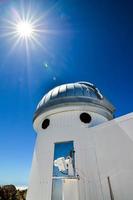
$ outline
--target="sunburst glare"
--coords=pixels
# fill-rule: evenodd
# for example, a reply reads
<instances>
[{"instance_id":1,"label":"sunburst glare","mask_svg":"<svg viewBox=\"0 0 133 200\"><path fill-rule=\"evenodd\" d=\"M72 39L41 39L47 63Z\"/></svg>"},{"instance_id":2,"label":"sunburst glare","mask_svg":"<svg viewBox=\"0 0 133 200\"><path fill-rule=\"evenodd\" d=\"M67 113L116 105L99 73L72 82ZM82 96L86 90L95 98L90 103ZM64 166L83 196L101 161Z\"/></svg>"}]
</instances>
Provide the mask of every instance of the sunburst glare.
<instances>
[{"instance_id":1,"label":"sunburst glare","mask_svg":"<svg viewBox=\"0 0 133 200\"><path fill-rule=\"evenodd\" d=\"M64 32L60 30L59 29L59 24L57 24L53 23L53 18L50 18L50 16L51 8L50 8L44 12L41 12L41 9L37 9L33 4L26 5L22 4L21 6L15 7L10 8L10 12L7 13L2 20L1 30L1 34L0 37L6 37L8 42L9 47L9 51L7 53L7 59L17 49L22 52L26 52L28 63L30 63L31 55L33 55L33 52L37 51L40 49L46 54L44 55L53 56L53 52L51 46L53 39L58 35L62 35ZM55 42L54 40L53 45ZM58 28L55 27L57 26Z\"/></svg>"},{"instance_id":2,"label":"sunburst glare","mask_svg":"<svg viewBox=\"0 0 133 200\"><path fill-rule=\"evenodd\" d=\"M12 11L12 17L11 15L10 20L8 19L4 19L5 23L4 22L4 27L3 36L6 37L4 36L8 37L9 40L13 40L13 45L11 51L14 50L14 49L17 45L25 43L26 48L29 48L30 45L36 44L36 45L40 44L40 38L41 34L45 32L44 28L42 24L42 20L43 16L38 16L38 17L32 14L31 9L27 10L27 12L23 9L18 11L17 9L13 8Z\"/></svg>"},{"instance_id":3,"label":"sunburst glare","mask_svg":"<svg viewBox=\"0 0 133 200\"><path fill-rule=\"evenodd\" d=\"M19 21L16 27L16 30L18 34L18 36L25 38L23 37L27 38L25 37L29 38L33 36L34 34L34 29L32 24L28 22L24 21L20 21L20 23Z\"/></svg>"}]
</instances>

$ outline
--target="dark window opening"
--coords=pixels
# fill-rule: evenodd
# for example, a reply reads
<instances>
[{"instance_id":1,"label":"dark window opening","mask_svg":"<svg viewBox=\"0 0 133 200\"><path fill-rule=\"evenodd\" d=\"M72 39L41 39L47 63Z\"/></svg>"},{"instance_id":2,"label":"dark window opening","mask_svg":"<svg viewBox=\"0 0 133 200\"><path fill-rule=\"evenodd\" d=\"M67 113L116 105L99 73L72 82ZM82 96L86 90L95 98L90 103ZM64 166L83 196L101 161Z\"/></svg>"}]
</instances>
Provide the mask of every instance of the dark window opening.
<instances>
[{"instance_id":1,"label":"dark window opening","mask_svg":"<svg viewBox=\"0 0 133 200\"><path fill-rule=\"evenodd\" d=\"M50 124L50 120L49 119L45 119L42 123L42 129L46 129L49 125Z\"/></svg>"},{"instance_id":2,"label":"dark window opening","mask_svg":"<svg viewBox=\"0 0 133 200\"><path fill-rule=\"evenodd\" d=\"M91 116L87 113L84 113L80 114L80 120L84 123L90 123L91 121Z\"/></svg>"}]
</instances>

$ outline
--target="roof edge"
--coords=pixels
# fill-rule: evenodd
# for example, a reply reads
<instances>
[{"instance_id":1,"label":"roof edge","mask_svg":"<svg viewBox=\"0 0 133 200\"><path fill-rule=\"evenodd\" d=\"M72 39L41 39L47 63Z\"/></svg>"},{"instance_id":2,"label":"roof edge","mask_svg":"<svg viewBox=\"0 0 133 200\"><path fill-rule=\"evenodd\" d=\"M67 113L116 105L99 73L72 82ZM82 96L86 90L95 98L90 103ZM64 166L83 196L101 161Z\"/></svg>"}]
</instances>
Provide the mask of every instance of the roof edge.
<instances>
[{"instance_id":1,"label":"roof edge","mask_svg":"<svg viewBox=\"0 0 133 200\"><path fill-rule=\"evenodd\" d=\"M104 98L102 100L94 99L86 97L76 97L76 99L74 95L74 97L64 97L56 99L54 99L38 108L35 113L33 119L33 123L37 117L43 113L53 109L54 108L62 106L61 107L65 106L64 107L72 105L81 105L85 104L83 105L94 106L98 106L102 108L103 109L104 109L109 112L113 119L114 114L113 116L114 111L115 113L115 108L109 101Z\"/></svg>"}]
</instances>

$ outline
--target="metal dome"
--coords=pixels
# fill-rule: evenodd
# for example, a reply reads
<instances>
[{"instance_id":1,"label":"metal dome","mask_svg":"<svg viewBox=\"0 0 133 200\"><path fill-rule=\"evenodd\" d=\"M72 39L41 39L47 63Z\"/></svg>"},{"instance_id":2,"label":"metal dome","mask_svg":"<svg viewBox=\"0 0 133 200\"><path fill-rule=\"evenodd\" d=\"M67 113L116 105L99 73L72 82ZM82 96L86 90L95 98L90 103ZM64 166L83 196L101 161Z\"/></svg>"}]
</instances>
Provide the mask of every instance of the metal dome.
<instances>
[{"instance_id":1,"label":"metal dome","mask_svg":"<svg viewBox=\"0 0 133 200\"><path fill-rule=\"evenodd\" d=\"M73 103L77 103L92 104L98 105L108 110L111 114L112 115L115 110L114 106L107 100L103 96L97 88L92 84L88 82L75 82L77 83L72 83L60 85L61 86L56 87L48 92L42 99L39 103L36 110L34 117L34 119L44 112L51 109L56 106L57 107L61 106L62 105L64 106L69 105Z\"/></svg>"}]
</instances>

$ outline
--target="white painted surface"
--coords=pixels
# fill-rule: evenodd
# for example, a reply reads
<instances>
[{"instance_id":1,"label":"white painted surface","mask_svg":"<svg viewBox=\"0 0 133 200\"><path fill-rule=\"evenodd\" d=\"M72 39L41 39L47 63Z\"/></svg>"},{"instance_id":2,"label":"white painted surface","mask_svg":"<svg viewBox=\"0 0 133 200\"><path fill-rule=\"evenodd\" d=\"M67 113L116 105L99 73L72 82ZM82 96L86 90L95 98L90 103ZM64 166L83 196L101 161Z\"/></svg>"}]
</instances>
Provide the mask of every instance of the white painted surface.
<instances>
[{"instance_id":1,"label":"white painted surface","mask_svg":"<svg viewBox=\"0 0 133 200\"><path fill-rule=\"evenodd\" d=\"M62 182L63 187L62 188L62 199L65 200L69 200L67 199L71 200L69 199L75 200L79 200L79 196L78 185L78 180L74 179L63 179Z\"/></svg>"},{"instance_id":2,"label":"white painted surface","mask_svg":"<svg viewBox=\"0 0 133 200\"><path fill-rule=\"evenodd\" d=\"M92 118L92 122L89 126L80 122L79 115L85 110L79 110L75 111L71 111L58 113L53 115L49 115L50 125L46 130L42 130L39 125L44 118L43 114L38 122L38 127L35 128L38 130L37 140L34 155L32 166L31 177L27 196L27 200L51 200L52 184L53 159L54 151L54 143L66 141L74 141L75 154L76 170L81 179L78 182L78 195L77 200L110 200L109 188L108 186L107 177L110 177L112 189L114 195L114 199L119 200L132 200L133 198L133 135L133 131L132 127L133 121L133 114L132 114L107 122L106 118L95 113L90 112ZM100 121L105 123L92 127L90 126L96 124ZM73 187L72 191L75 191L75 187Z\"/></svg>"}]
</instances>

